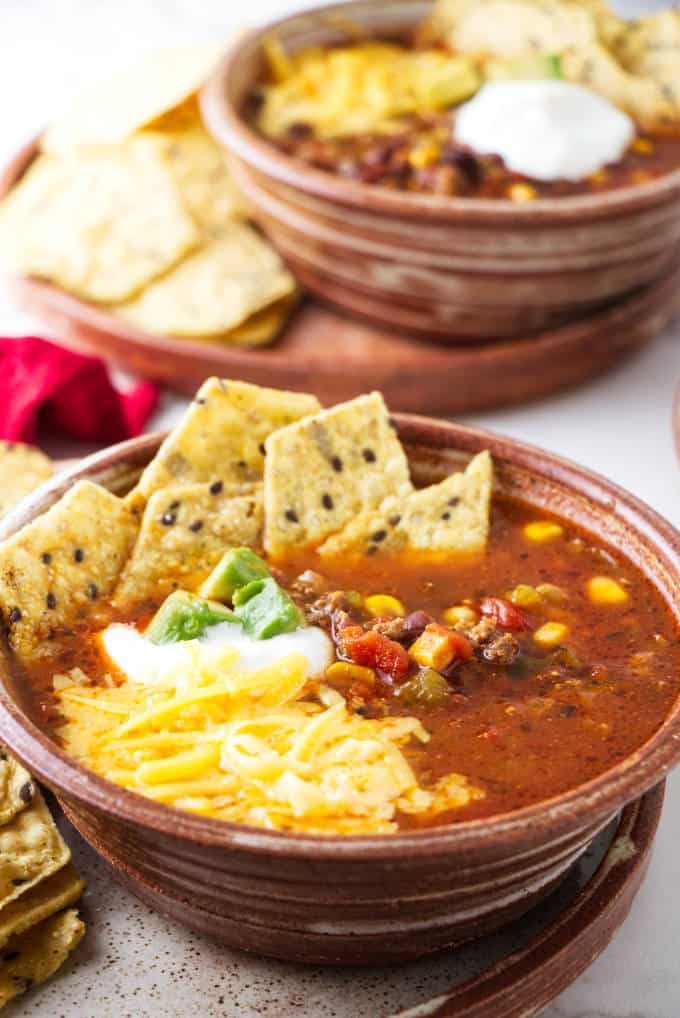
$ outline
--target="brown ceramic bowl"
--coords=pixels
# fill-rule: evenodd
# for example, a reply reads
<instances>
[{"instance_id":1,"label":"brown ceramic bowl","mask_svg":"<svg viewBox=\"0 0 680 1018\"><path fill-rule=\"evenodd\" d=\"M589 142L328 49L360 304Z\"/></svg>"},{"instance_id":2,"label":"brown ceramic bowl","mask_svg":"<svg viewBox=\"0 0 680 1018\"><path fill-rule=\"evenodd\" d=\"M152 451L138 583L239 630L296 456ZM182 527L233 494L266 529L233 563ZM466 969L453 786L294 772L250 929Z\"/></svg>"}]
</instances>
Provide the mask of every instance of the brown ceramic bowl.
<instances>
[{"instance_id":1,"label":"brown ceramic bowl","mask_svg":"<svg viewBox=\"0 0 680 1018\"><path fill-rule=\"evenodd\" d=\"M354 24L371 36L396 36L414 27L428 12L430 0L361 0L317 9L278 20L239 39L224 58L203 92L202 105L206 125L228 151L233 172L257 219L307 288L328 301L380 324L443 339L493 339L523 335L575 318L654 279L674 262L680 245L680 168L658 180L589 196L539 200L520 206L512 201L425 196L379 188L320 171L285 155L251 128L242 115L243 99L263 74L262 38L274 32L289 51L347 41L345 25Z\"/></svg>"},{"instance_id":2,"label":"brown ceramic bowl","mask_svg":"<svg viewBox=\"0 0 680 1018\"><path fill-rule=\"evenodd\" d=\"M4 651L0 655L0 736L39 778L55 791L71 821L136 894L186 925L214 935L230 945L291 960L328 963L370 963L411 959L494 929L526 911L552 889L597 833L620 809L660 781L680 756L680 699L655 735L632 755L597 778L562 795L510 814L410 833L352 837L296 835L253 829L177 811L118 787L82 768L60 750L53 738L37 724ZM418 483L439 480L475 452L488 447L496 460L498 491L524 499L540 509L554 511L613 545L644 573L680 623L680 535L658 515L610 482L535 448L458 425L397 414L394 419ZM94 456L66 476L56 479L22 504L3 525L1 538L44 511L78 477L87 477L122 493L158 447L159 436L146 436Z\"/></svg>"}]
</instances>

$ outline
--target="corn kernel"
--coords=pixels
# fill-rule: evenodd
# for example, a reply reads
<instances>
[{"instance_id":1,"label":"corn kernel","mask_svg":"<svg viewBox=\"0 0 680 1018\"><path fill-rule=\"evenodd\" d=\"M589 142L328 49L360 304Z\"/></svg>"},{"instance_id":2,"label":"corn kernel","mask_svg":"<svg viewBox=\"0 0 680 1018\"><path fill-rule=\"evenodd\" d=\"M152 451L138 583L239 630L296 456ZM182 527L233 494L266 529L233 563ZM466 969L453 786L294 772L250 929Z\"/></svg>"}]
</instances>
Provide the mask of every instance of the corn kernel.
<instances>
[{"instance_id":1,"label":"corn kernel","mask_svg":"<svg viewBox=\"0 0 680 1018\"><path fill-rule=\"evenodd\" d=\"M542 520L529 523L524 527L524 534L527 539L536 543L546 543L562 536L564 531L562 526L554 521L546 520Z\"/></svg>"},{"instance_id":2,"label":"corn kernel","mask_svg":"<svg viewBox=\"0 0 680 1018\"><path fill-rule=\"evenodd\" d=\"M654 148L653 144L649 139L638 137L632 143L631 148L637 152L643 154L649 154L653 152Z\"/></svg>"},{"instance_id":3,"label":"corn kernel","mask_svg":"<svg viewBox=\"0 0 680 1018\"><path fill-rule=\"evenodd\" d=\"M556 604L562 604L567 600L567 596L564 590L555 584L547 583L537 585L536 590L542 600Z\"/></svg>"},{"instance_id":4,"label":"corn kernel","mask_svg":"<svg viewBox=\"0 0 680 1018\"><path fill-rule=\"evenodd\" d=\"M520 182L510 185L507 192L508 196L512 201L521 202L531 201L537 197L537 191L532 185L525 183Z\"/></svg>"},{"instance_id":5,"label":"corn kernel","mask_svg":"<svg viewBox=\"0 0 680 1018\"><path fill-rule=\"evenodd\" d=\"M477 621L478 615L473 609L466 605L456 605L445 610L443 614L444 621L449 625L454 626L460 624L473 624Z\"/></svg>"},{"instance_id":6,"label":"corn kernel","mask_svg":"<svg viewBox=\"0 0 680 1018\"><path fill-rule=\"evenodd\" d=\"M608 175L606 171L601 169L597 171L590 175L589 179L592 183L597 184L601 184L605 183L608 179Z\"/></svg>"},{"instance_id":7,"label":"corn kernel","mask_svg":"<svg viewBox=\"0 0 680 1018\"><path fill-rule=\"evenodd\" d=\"M440 147L436 142L429 140L421 143L412 149L408 157L409 164L415 169L424 169L436 163L441 153Z\"/></svg>"},{"instance_id":8,"label":"corn kernel","mask_svg":"<svg viewBox=\"0 0 680 1018\"><path fill-rule=\"evenodd\" d=\"M601 576L594 576L588 581L587 588L587 592L591 601L596 604L604 604L613 605L625 603L628 599L629 595L619 582L609 577Z\"/></svg>"},{"instance_id":9,"label":"corn kernel","mask_svg":"<svg viewBox=\"0 0 680 1018\"><path fill-rule=\"evenodd\" d=\"M509 594L509 600L514 604L520 607L527 608L538 607L541 603L541 597L535 588L526 584L518 584Z\"/></svg>"},{"instance_id":10,"label":"corn kernel","mask_svg":"<svg viewBox=\"0 0 680 1018\"><path fill-rule=\"evenodd\" d=\"M364 608L374 617L389 616L393 617L406 615L405 608L401 601L395 597L388 595L372 595L364 599Z\"/></svg>"},{"instance_id":11,"label":"corn kernel","mask_svg":"<svg viewBox=\"0 0 680 1018\"><path fill-rule=\"evenodd\" d=\"M452 635L443 630L438 632L436 627L428 627L412 645L409 650L409 654L421 667L430 667L437 671L443 671L454 659L456 652L449 637Z\"/></svg>"},{"instance_id":12,"label":"corn kernel","mask_svg":"<svg viewBox=\"0 0 680 1018\"><path fill-rule=\"evenodd\" d=\"M376 676L374 670L370 668L346 662L336 661L327 668L325 674L328 679L347 683L358 681L372 685L375 681Z\"/></svg>"},{"instance_id":13,"label":"corn kernel","mask_svg":"<svg viewBox=\"0 0 680 1018\"><path fill-rule=\"evenodd\" d=\"M547 622L534 632L533 637L535 643L542 647L548 648L557 646L562 643L568 634L568 627L562 623L556 622Z\"/></svg>"}]
</instances>

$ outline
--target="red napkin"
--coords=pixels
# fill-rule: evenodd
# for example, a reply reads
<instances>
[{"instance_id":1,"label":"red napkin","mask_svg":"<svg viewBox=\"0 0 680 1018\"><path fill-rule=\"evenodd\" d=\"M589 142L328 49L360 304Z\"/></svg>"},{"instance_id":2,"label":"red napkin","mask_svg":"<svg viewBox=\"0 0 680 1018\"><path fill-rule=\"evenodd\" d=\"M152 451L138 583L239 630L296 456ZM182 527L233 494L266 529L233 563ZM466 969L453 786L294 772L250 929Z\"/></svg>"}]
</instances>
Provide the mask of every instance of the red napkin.
<instances>
[{"instance_id":1,"label":"red napkin","mask_svg":"<svg viewBox=\"0 0 680 1018\"><path fill-rule=\"evenodd\" d=\"M138 435L159 401L159 387L149 382L138 383L129 391L122 393L112 385L105 364L100 359L70 351L37 337L0 339L0 438L35 444L38 431L65 435L84 441L109 444Z\"/></svg>"}]
</instances>

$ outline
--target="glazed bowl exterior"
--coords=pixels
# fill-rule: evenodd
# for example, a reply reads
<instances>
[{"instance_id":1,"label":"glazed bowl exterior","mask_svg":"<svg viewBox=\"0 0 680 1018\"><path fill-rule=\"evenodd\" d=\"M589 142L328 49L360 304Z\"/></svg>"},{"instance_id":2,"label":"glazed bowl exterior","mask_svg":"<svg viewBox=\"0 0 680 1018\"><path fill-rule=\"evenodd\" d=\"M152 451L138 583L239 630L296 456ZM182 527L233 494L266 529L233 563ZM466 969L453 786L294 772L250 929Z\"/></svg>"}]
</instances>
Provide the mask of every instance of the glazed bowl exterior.
<instances>
[{"instance_id":1,"label":"glazed bowl exterior","mask_svg":"<svg viewBox=\"0 0 680 1018\"><path fill-rule=\"evenodd\" d=\"M660 179L614 191L523 203L501 200L427 196L384 189L323 172L285 154L253 130L242 114L244 99L263 74L262 40L273 34L291 51L348 41L348 23L369 36L396 37L421 22L431 6L428 0L359 0L292 15L241 37L224 57L202 94L202 110L208 128L227 151L234 177L249 202L252 213L304 285L323 299L376 323L443 340L479 340L521 336L577 318L668 272L680 248L680 168Z\"/></svg>"},{"instance_id":2,"label":"glazed bowl exterior","mask_svg":"<svg viewBox=\"0 0 680 1018\"><path fill-rule=\"evenodd\" d=\"M64 754L48 731L41 730L5 648L0 648L0 737L57 796L71 822L113 868L116 876L143 899L191 928L213 935L232 946L291 960L320 963L373 963L412 959L493 930L526 911L553 888L597 833L620 809L660 781L680 756L680 701L676 704L654 736L628 758L592 781L559 796L510 814L422 831L355 837L296 835L244 827L174 810L118 787L88 771ZM497 491L559 514L617 548L643 572L680 623L680 535L659 516L615 485L563 460L528 446L459 425L397 414L393 417L417 483L438 481L481 449L489 448L496 462ZM160 436L145 436L98 454L39 490L3 522L3 538L48 508L77 478L89 478L119 493L128 490L157 448Z\"/></svg>"}]
</instances>

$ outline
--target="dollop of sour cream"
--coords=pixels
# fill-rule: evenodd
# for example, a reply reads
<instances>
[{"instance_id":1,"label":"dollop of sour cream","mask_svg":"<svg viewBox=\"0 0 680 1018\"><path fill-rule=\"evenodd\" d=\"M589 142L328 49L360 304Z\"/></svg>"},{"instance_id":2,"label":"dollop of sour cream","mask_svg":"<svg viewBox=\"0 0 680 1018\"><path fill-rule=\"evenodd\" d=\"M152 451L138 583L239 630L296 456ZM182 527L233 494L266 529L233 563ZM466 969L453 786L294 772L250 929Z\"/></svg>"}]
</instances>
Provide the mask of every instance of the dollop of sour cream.
<instances>
[{"instance_id":1,"label":"dollop of sour cream","mask_svg":"<svg viewBox=\"0 0 680 1018\"><path fill-rule=\"evenodd\" d=\"M632 119L604 98L577 84L554 80L509 80L488 82L456 114L453 131L455 140L481 154L498 154L508 169L538 180L582 179L621 157L636 133Z\"/></svg>"},{"instance_id":2,"label":"dollop of sour cream","mask_svg":"<svg viewBox=\"0 0 680 1018\"><path fill-rule=\"evenodd\" d=\"M264 668L293 653L299 653L308 660L308 677L322 676L334 657L333 645L326 633L318 627L306 627L265 640L255 640L246 635L239 624L224 622L208 628L199 640L157 645L148 640L133 626L120 623L112 624L99 635L103 648L113 665L132 682L152 685L180 671L184 662L188 669L197 645L204 648L233 647L239 654L238 665L245 670L254 671Z\"/></svg>"}]
</instances>

